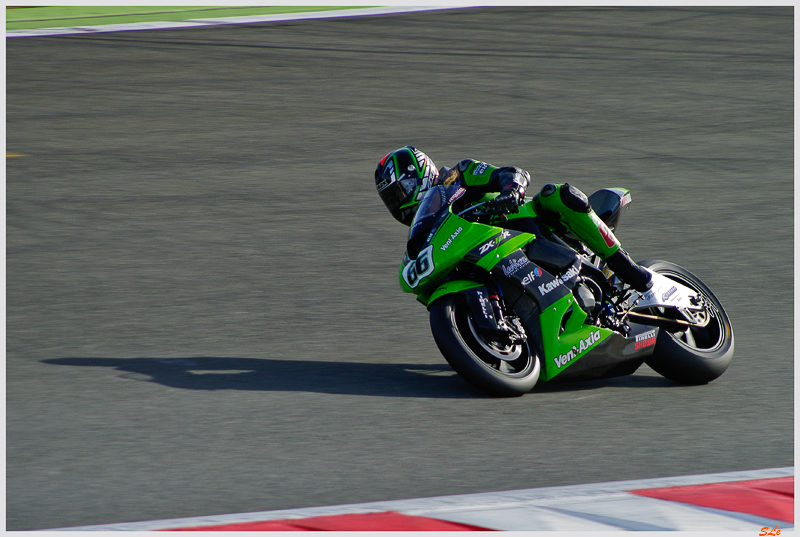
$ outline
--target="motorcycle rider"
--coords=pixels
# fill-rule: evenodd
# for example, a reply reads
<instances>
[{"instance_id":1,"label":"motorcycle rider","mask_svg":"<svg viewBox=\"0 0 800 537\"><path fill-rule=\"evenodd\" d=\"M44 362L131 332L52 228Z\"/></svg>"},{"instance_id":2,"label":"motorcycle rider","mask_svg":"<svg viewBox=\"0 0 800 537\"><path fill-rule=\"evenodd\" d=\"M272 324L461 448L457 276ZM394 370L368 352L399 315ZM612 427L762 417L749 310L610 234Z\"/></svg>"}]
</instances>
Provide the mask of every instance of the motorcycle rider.
<instances>
[{"instance_id":1,"label":"motorcycle rider","mask_svg":"<svg viewBox=\"0 0 800 537\"><path fill-rule=\"evenodd\" d=\"M435 185L455 186L459 204L475 202L488 192L500 192L491 203L503 212L518 212L531 178L529 173L517 167L499 167L471 159L462 160L453 167L437 169L435 164L426 154L411 146L406 146L389 153L381 160L375 171L376 187L381 198L394 218L409 227L424 194ZM643 292L652 286L651 275L632 260L611 231L594 212L585 194L567 183L561 184L547 184L533 198L536 213L550 225L562 225L605 261L619 278L638 291Z\"/></svg>"}]
</instances>

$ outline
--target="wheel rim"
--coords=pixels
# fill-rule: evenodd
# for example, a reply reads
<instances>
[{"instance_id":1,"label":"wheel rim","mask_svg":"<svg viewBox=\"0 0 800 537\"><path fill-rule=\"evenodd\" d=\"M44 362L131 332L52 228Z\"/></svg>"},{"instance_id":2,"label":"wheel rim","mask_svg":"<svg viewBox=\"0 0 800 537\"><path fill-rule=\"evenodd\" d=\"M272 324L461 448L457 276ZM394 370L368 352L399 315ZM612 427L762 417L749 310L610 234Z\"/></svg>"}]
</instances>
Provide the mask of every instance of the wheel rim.
<instances>
[{"instance_id":1,"label":"wheel rim","mask_svg":"<svg viewBox=\"0 0 800 537\"><path fill-rule=\"evenodd\" d=\"M689 327L684 330L669 330L662 328L674 340L681 345L694 351L713 352L722 347L726 340L724 325L721 312L715 300L692 280L681 274L666 270L659 270L658 273L690 288L701 296L705 304L706 308L699 314L700 326ZM678 319L680 314L673 309L661 308L653 308L652 313L661 316L671 316Z\"/></svg>"},{"instance_id":2,"label":"wheel rim","mask_svg":"<svg viewBox=\"0 0 800 537\"><path fill-rule=\"evenodd\" d=\"M452 310L454 324L458 336L477 358L477 362L488 369L508 377L514 378L527 376L535 366L535 357L531 352L527 343L511 346L502 344L487 337L474 324L463 305Z\"/></svg>"},{"instance_id":3,"label":"wheel rim","mask_svg":"<svg viewBox=\"0 0 800 537\"><path fill-rule=\"evenodd\" d=\"M522 353L522 345L504 345L497 341L491 340L487 341L475 326L471 317L467 315L467 319L470 331L477 342L487 353L500 360L507 361L513 361L518 359Z\"/></svg>"}]
</instances>

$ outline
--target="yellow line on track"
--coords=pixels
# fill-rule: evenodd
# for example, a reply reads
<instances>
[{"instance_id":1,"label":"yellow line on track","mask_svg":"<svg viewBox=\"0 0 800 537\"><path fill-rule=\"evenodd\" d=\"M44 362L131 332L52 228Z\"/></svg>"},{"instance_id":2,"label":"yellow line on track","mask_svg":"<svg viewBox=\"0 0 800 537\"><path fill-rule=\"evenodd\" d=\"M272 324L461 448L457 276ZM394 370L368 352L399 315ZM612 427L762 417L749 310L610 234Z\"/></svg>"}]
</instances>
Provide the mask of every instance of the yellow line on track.
<instances>
[{"instance_id":1,"label":"yellow line on track","mask_svg":"<svg viewBox=\"0 0 800 537\"><path fill-rule=\"evenodd\" d=\"M8 157L6 158L21 157L25 157L29 155L15 153L7 152L6 156Z\"/></svg>"}]
</instances>

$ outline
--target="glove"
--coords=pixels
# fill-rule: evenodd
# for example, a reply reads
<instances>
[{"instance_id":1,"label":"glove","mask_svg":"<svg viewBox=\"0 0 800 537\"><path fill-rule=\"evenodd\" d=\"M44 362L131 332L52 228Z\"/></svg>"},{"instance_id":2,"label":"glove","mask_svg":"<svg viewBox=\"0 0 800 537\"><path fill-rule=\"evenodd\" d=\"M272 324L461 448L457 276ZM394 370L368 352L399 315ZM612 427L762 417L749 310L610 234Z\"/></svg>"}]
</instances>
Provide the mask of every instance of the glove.
<instances>
[{"instance_id":1,"label":"glove","mask_svg":"<svg viewBox=\"0 0 800 537\"><path fill-rule=\"evenodd\" d=\"M524 194L519 184L513 184L509 187L508 187L499 195L493 200L493 204L499 211L515 213L519 212L519 206Z\"/></svg>"}]
</instances>

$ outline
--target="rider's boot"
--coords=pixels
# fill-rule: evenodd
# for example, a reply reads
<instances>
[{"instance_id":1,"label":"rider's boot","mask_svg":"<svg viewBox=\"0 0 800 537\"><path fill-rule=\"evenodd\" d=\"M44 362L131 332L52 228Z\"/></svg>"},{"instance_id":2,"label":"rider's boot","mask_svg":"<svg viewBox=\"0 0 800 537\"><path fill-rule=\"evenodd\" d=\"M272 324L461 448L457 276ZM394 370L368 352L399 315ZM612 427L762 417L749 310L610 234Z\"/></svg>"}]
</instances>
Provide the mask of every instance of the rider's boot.
<instances>
[{"instance_id":1,"label":"rider's boot","mask_svg":"<svg viewBox=\"0 0 800 537\"><path fill-rule=\"evenodd\" d=\"M592 209L585 194L567 183L557 185L547 183L533 199L538 214L546 218L557 218L569 231L588 246L591 250L602 258L620 279L638 291L643 292L652 287L652 279L650 273L634 262L622 248L614 234Z\"/></svg>"},{"instance_id":2,"label":"rider's boot","mask_svg":"<svg viewBox=\"0 0 800 537\"><path fill-rule=\"evenodd\" d=\"M628 254L620 247L615 253L605 259L608 266L621 280L640 292L645 292L652 287L653 283L651 274L645 269L633 261Z\"/></svg>"}]
</instances>

